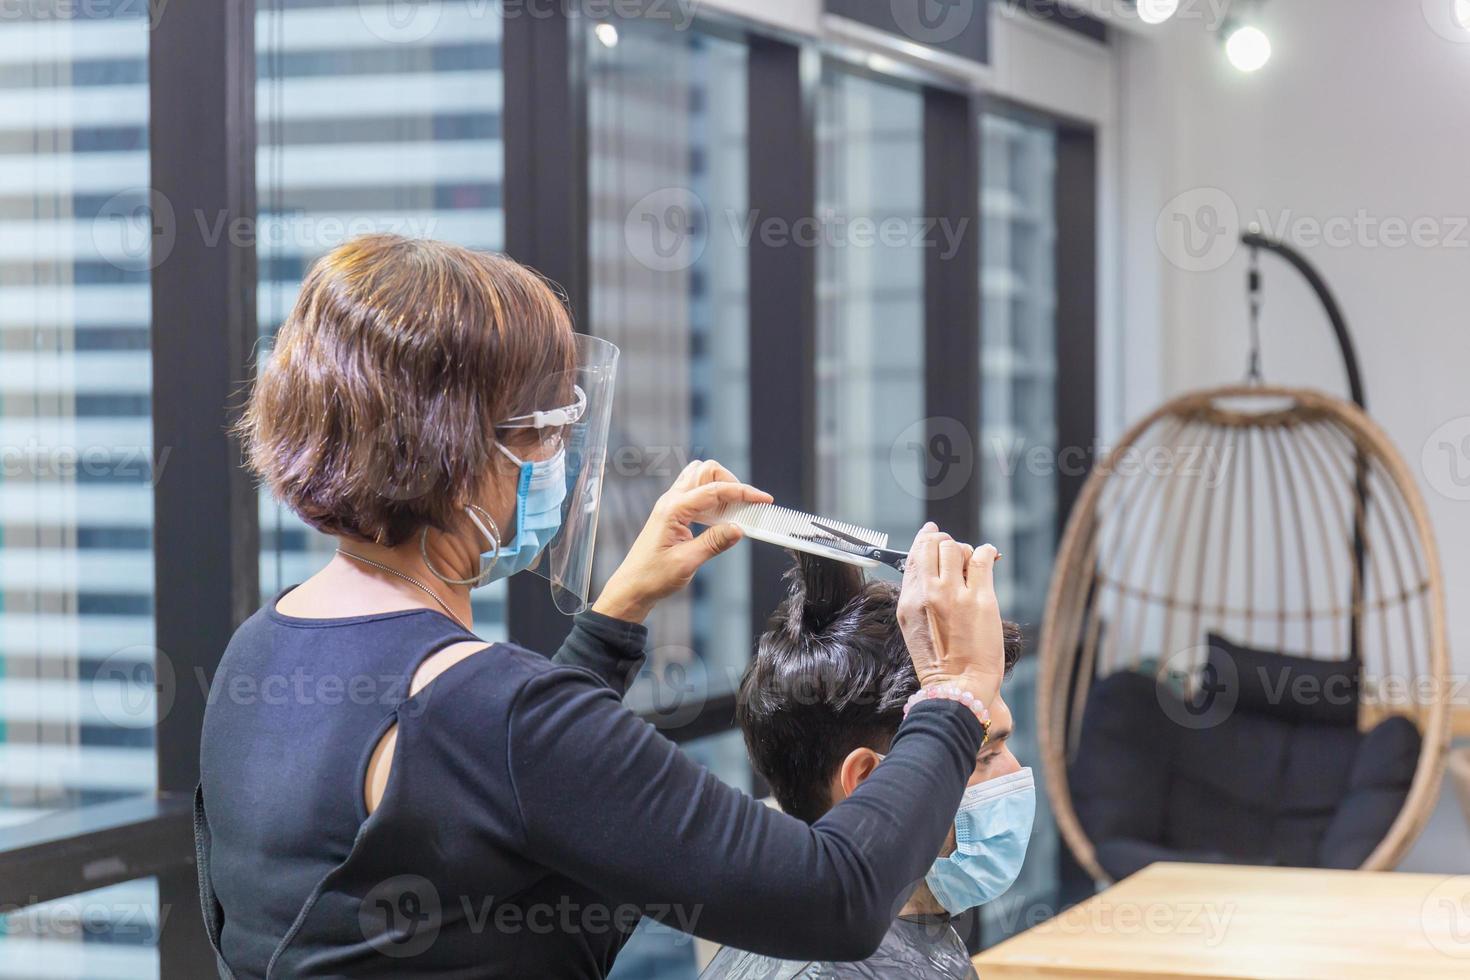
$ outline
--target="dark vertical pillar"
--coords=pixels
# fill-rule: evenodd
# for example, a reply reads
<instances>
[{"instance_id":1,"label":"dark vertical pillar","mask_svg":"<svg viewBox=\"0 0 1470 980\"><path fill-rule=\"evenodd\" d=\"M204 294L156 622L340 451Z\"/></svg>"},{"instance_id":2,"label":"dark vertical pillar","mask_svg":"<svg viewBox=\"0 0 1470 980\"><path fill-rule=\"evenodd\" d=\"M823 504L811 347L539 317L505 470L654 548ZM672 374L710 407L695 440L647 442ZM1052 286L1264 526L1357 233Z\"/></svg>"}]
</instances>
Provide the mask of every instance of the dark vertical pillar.
<instances>
[{"instance_id":1,"label":"dark vertical pillar","mask_svg":"<svg viewBox=\"0 0 1470 980\"><path fill-rule=\"evenodd\" d=\"M1056 403L1058 434L1058 534L1080 493L1095 456L1097 381L1097 155L1095 134L1091 129L1062 126L1057 132L1056 202L1057 362Z\"/></svg>"},{"instance_id":2,"label":"dark vertical pillar","mask_svg":"<svg viewBox=\"0 0 1470 980\"><path fill-rule=\"evenodd\" d=\"M550 4L533 16L526 11L505 18L503 53L505 84L504 104L506 252L539 271L563 289L577 329L585 329L588 305L586 85L580 19L569 5ZM507 612L510 635L517 643L551 655L569 632L570 620L556 609L545 580L524 573L509 579Z\"/></svg>"},{"instance_id":3,"label":"dark vertical pillar","mask_svg":"<svg viewBox=\"0 0 1470 980\"><path fill-rule=\"evenodd\" d=\"M205 693L197 677L210 678L234 629L258 604L258 516L254 485L242 467L239 446L227 434L228 410L248 375L247 362L256 338L256 258L252 235L232 233L256 220L254 0L174 0L160 7L150 41L150 152L155 228L152 280L152 408L155 472L154 537L156 638L162 684L172 668L174 697L161 699L156 732L159 786L162 792L191 793L196 782ZM200 918L193 867L189 866L159 876L160 900L168 914L161 940L162 975L167 978L207 976L214 968Z\"/></svg>"},{"instance_id":4,"label":"dark vertical pillar","mask_svg":"<svg viewBox=\"0 0 1470 980\"><path fill-rule=\"evenodd\" d=\"M981 341L980 107L978 98L963 92L926 88L924 92L924 220L931 222L925 254L925 408L927 420L924 455L927 518L962 541L979 542L985 533L980 525ZM977 910L955 917L954 926L972 951L980 949L983 925Z\"/></svg>"},{"instance_id":5,"label":"dark vertical pillar","mask_svg":"<svg viewBox=\"0 0 1470 980\"><path fill-rule=\"evenodd\" d=\"M1095 133L1090 129L1063 126L1058 128L1055 185L1056 222L1057 342L1056 404L1058 435L1057 531L1060 536L1094 461L1096 437L1097 361L1097 165ZM1063 909L1090 896L1096 890L1093 881L1065 846L1060 849L1058 905Z\"/></svg>"},{"instance_id":6,"label":"dark vertical pillar","mask_svg":"<svg viewBox=\"0 0 1470 980\"><path fill-rule=\"evenodd\" d=\"M815 52L776 40L753 37L749 49L749 203L756 226L749 246L751 391L750 396L751 481L787 506L811 508L815 501L815 426L816 236L812 228L816 207L815 112L821 62ZM772 547L752 548L751 605L754 631L762 630L765 618L783 596L781 578L788 564L785 553Z\"/></svg>"},{"instance_id":7,"label":"dark vertical pillar","mask_svg":"<svg viewBox=\"0 0 1470 980\"><path fill-rule=\"evenodd\" d=\"M928 518L962 541L980 541L985 530L980 527L980 338L981 322L980 267L981 258L979 105L966 93L929 88L924 93L924 219L932 223L925 252L925 404L928 421L924 454Z\"/></svg>"}]
</instances>

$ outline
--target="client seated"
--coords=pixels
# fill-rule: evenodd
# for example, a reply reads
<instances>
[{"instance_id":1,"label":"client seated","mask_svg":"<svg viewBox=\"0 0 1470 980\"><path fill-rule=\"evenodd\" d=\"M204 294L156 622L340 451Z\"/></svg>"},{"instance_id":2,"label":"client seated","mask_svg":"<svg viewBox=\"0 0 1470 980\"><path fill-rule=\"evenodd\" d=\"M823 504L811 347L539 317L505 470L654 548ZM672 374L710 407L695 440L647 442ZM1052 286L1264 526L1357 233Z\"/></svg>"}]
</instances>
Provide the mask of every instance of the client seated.
<instances>
[{"instance_id":1,"label":"client seated","mask_svg":"<svg viewBox=\"0 0 1470 980\"><path fill-rule=\"evenodd\" d=\"M860 568L803 555L790 577L790 595L775 612L741 684L737 715L755 770L768 782L782 810L811 824L854 791L880 764L900 725L906 702L919 687L896 617L898 589L888 583L865 581ZM846 964L782 962L726 947L702 974L703 980L829 978L971 978L975 975L963 942L948 921L952 914L995 897L1008 888L1025 852L1035 800L1029 770L1023 770L1007 746L1013 719L1002 697L991 706L990 738L980 750L957 821L966 821L966 841L998 833L986 888L972 881L974 868L947 867L957 847L953 826L934 867L899 910L879 949L864 962ZM1006 623L1005 660L1008 673L1020 652L1020 631Z\"/></svg>"}]
</instances>

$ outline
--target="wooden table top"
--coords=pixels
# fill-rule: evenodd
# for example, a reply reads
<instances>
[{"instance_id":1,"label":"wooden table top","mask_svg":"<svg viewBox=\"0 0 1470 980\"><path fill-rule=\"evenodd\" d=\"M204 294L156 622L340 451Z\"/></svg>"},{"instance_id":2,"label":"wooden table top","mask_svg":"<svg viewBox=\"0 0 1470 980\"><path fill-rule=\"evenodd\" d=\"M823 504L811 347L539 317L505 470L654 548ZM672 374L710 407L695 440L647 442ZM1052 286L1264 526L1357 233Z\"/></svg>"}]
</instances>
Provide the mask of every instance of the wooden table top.
<instances>
[{"instance_id":1,"label":"wooden table top","mask_svg":"<svg viewBox=\"0 0 1470 980\"><path fill-rule=\"evenodd\" d=\"M1312 870L1163 863L1151 866L1062 914L979 955L973 961L981 980L1060 978L1270 978L1274 980L1373 980L1470 978L1470 876Z\"/></svg>"}]
</instances>

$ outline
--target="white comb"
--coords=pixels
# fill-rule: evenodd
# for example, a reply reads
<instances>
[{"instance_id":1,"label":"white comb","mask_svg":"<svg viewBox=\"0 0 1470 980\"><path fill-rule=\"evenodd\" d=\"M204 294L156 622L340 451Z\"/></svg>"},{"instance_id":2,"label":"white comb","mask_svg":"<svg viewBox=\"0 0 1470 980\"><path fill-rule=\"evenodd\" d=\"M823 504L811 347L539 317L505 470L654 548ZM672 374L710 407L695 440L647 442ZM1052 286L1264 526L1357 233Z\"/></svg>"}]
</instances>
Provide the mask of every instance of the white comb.
<instances>
[{"instance_id":1,"label":"white comb","mask_svg":"<svg viewBox=\"0 0 1470 980\"><path fill-rule=\"evenodd\" d=\"M889 534L771 504L738 503L728 505L710 520L710 524L732 523L740 527L748 537L771 544L828 558L867 568L878 567L881 562L852 552L853 545L839 540L815 525L821 525L867 543L877 549L886 549Z\"/></svg>"}]
</instances>

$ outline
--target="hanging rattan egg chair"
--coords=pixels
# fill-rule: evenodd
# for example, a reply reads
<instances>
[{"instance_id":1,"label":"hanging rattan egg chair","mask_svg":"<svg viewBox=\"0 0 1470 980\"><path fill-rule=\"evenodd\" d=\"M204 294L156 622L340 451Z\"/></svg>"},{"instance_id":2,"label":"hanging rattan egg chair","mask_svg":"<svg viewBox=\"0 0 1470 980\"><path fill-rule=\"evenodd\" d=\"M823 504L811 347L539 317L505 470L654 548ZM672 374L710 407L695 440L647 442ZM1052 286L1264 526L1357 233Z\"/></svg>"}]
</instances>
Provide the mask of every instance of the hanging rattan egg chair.
<instances>
[{"instance_id":1,"label":"hanging rattan egg chair","mask_svg":"<svg viewBox=\"0 0 1470 980\"><path fill-rule=\"evenodd\" d=\"M1356 405L1319 392L1254 384L1191 393L1168 402L1132 427L1086 482L1065 529L1046 609L1039 651L1039 729L1046 783L1062 836L1081 865L1099 882L1122 877L1152 860L1173 859L1392 869L1421 831L1435 803L1448 749L1448 661L1442 577L1427 512L1410 471L1380 428ZM1292 686L1316 668L1341 674L1353 701L1342 712L1322 685Z\"/></svg>"}]
</instances>

